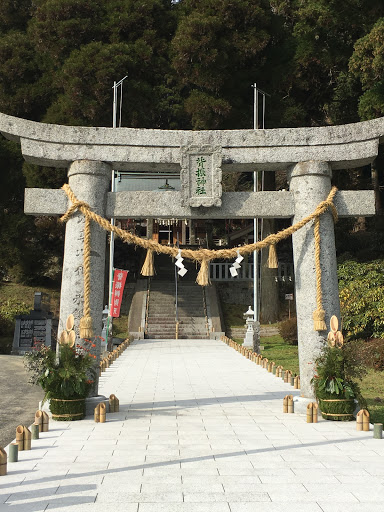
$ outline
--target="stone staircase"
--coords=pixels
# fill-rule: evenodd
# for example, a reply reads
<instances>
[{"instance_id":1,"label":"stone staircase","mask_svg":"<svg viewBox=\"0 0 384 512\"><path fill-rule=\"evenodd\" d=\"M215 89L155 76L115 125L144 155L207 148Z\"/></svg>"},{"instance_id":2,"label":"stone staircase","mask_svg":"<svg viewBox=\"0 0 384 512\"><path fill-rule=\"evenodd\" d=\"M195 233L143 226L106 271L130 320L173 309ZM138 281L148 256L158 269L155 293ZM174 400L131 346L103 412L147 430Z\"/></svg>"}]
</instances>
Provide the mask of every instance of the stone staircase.
<instances>
[{"instance_id":1,"label":"stone staircase","mask_svg":"<svg viewBox=\"0 0 384 512\"><path fill-rule=\"evenodd\" d=\"M175 339L176 330L175 307L175 284L171 281L152 280L150 287L147 327L146 338L153 339Z\"/></svg>"},{"instance_id":2,"label":"stone staircase","mask_svg":"<svg viewBox=\"0 0 384 512\"><path fill-rule=\"evenodd\" d=\"M179 331L179 339L209 339L209 334L204 307L204 292L202 287L191 281L180 281L178 289L178 309Z\"/></svg>"},{"instance_id":3,"label":"stone staircase","mask_svg":"<svg viewBox=\"0 0 384 512\"><path fill-rule=\"evenodd\" d=\"M148 315L146 338L151 339L175 339L176 335L175 285L173 281L159 280L155 278L151 282L149 298ZM209 338L204 309L204 300L202 288L193 282L180 280L178 284L178 305L179 339L207 339Z\"/></svg>"}]
</instances>

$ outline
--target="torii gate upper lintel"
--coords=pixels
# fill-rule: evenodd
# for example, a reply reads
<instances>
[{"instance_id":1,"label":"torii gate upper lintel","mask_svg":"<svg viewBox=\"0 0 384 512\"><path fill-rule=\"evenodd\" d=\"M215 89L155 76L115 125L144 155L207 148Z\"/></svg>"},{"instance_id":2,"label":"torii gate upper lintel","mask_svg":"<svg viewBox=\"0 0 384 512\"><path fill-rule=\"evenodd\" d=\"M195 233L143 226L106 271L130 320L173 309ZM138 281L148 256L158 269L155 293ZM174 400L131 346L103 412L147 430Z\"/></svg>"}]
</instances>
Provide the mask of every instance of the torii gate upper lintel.
<instances>
[{"instance_id":1,"label":"torii gate upper lintel","mask_svg":"<svg viewBox=\"0 0 384 512\"><path fill-rule=\"evenodd\" d=\"M384 136L384 118L349 125L315 128L257 130L192 131L73 127L38 123L0 114L0 132L7 138L20 142L23 155L27 161L46 166L68 167L69 184L78 199L86 202L99 214L105 217L128 218L174 217L183 218L251 218L255 217L292 218L294 223L311 213L321 201L325 200L331 188L332 170L354 168L371 163L377 157L379 144ZM195 208L192 200L190 205L182 192L126 192L112 193L108 191L112 167L117 170L143 171L180 169L183 147L204 147L221 148L221 169L239 172L243 171L288 169L290 192L223 193L209 208ZM314 265L313 229L308 224L293 235L301 385L302 395L309 399L313 396L310 381L313 374L313 361L325 340L322 333L313 330L312 313L316 307L316 279ZM82 315L83 293L83 217L78 212L67 222L63 270L59 330L63 330L68 314L74 313L77 325ZM321 219L323 299L327 325L332 314L340 316L333 220L327 212ZM93 276L91 291L91 309L96 334L101 334L104 284L100 276L104 275L105 251L105 232L94 224L91 237L92 243L91 272ZM25 197L25 212L34 215L61 215L67 210L68 201L63 190L27 189ZM374 216L374 191L345 191L337 193L335 203L340 216Z\"/></svg>"}]
</instances>

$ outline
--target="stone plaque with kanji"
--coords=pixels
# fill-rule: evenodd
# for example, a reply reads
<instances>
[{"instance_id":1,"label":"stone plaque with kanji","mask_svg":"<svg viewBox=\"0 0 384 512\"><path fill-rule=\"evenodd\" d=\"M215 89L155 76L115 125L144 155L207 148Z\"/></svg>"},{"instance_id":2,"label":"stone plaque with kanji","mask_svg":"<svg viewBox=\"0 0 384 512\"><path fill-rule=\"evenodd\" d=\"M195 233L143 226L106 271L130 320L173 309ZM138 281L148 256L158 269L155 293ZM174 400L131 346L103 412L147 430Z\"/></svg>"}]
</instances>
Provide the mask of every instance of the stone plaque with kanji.
<instances>
[{"instance_id":1,"label":"stone plaque with kanji","mask_svg":"<svg viewBox=\"0 0 384 512\"><path fill-rule=\"evenodd\" d=\"M189 146L181 148L181 187L183 206L201 207L221 206L222 186L222 176L221 165L222 161L221 148L215 146L203 145L201 146Z\"/></svg>"}]
</instances>

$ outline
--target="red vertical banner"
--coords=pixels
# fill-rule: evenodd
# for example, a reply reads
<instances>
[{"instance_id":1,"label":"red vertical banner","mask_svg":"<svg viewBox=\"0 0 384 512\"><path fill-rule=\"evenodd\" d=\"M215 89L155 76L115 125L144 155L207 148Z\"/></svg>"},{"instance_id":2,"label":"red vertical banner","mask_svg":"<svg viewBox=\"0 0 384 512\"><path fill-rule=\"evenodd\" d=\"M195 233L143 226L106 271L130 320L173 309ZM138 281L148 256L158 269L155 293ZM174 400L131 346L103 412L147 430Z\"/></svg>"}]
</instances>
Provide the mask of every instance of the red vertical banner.
<instances>
[{"instance_id":1,"label":"red vertical banner","mask_svg":"<svg viewBox=\"0 0 384 512\"><path fill-rule=\"evenodd\" d=\"M117 269L115 269L114 272L113 286L111 300L111 317L119 317L124 288L128 272L128 271Z\"/></svg>"}]
</instances>

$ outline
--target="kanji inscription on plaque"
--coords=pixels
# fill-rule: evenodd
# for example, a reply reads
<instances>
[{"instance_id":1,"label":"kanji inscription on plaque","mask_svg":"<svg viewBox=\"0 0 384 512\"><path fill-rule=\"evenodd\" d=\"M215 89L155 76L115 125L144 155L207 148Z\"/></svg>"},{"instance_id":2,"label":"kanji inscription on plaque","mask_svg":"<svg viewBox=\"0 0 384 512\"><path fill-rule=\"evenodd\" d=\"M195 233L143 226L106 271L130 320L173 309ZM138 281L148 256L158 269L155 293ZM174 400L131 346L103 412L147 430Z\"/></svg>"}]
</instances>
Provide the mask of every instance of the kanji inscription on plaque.
<instances>
[{"instance_id":1,"label":"kanji inscription on plaque","mask_svg":"<svg viewBox=\"0 0 384 512\"><path fill-rule=\"evenodd\" d=\"M184 206L201 207L221 206L222 186L221 182L222 178L221 164L222 162L221 147L207 145L197 146L194 145L181 148L181 182L182 202Z\"/></svg>"}]
</instances>

